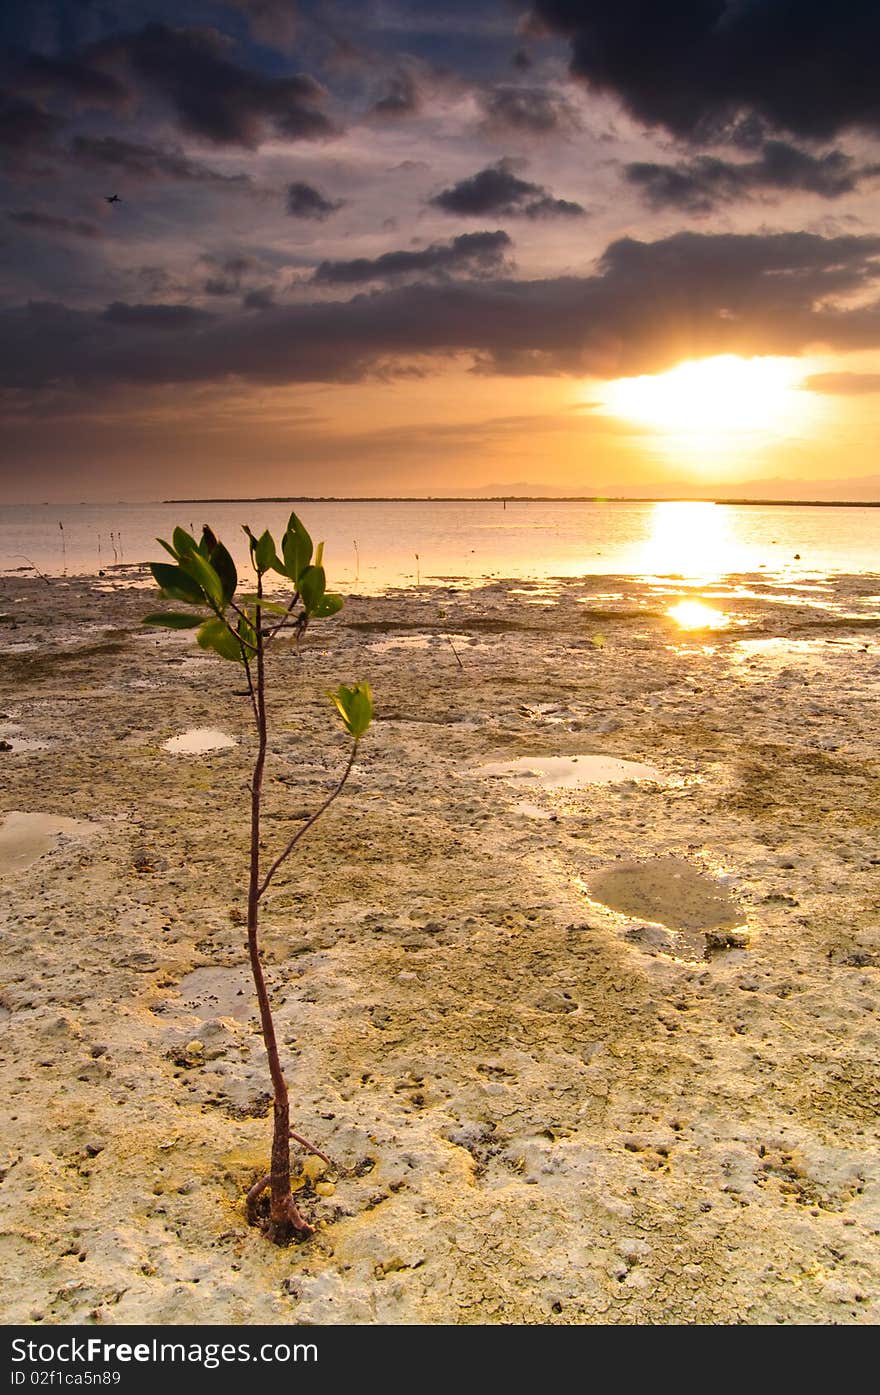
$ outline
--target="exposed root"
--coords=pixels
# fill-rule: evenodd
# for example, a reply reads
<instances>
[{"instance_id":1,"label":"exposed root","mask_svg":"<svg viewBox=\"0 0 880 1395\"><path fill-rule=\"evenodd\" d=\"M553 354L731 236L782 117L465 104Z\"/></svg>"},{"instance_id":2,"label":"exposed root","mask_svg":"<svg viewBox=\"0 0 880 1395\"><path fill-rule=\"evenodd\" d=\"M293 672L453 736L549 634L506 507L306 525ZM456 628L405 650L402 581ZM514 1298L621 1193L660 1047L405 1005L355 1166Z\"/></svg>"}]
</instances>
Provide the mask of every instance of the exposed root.
<instances>
[{"instance_id":1,"label":"exposed root","mask_svg":"<svg viewBox=\"0 0 880 1395\"><path fill-rule=\"evenodd\" d=\"M245 1201L246 1216L249 1224L253 1224L257 1222L256 1202L269 1185L271 1181L271 1174L266 1174L251 1187L247 1193Z\"/></svg>"},{"instance_id":2,"label":"exposed root","mask_svg":"<svg viewBox=\"0 0 880 1395\"><path fill-rule=\"evenodd\" d=\"M292 1227L297 1234L308 1236L315 1233L316 1227L304 1219L292 1196L288 1196L285 1202L285 1219Z\"/></svg>"},{"instance_id":3,"label":"exposed root","mask_svg":"<svg viewBox=\"0 0 880 1395\"><path fill-rule=\"evenodd\" d=\"M289 1137L293 1139L301 1145L324 1161L328 1166L332 1166L332 1160L316 1146L300 1135L292 1130L289 1130Z\"/></svg>"}]
</instances>

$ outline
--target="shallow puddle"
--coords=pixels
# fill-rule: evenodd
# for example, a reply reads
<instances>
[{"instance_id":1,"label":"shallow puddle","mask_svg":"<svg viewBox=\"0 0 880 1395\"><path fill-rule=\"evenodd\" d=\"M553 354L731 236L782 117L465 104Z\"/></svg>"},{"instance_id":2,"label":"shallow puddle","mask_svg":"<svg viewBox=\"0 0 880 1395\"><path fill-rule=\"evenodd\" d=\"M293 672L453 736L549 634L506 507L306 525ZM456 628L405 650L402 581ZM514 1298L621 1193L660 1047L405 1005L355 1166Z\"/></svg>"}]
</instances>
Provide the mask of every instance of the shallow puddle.
<instances>
[{"instance_id":1,"label":"shallow puddle","mask_svg":"<svg viewBox=\"0 0 880 1395\"><path fill-rule=\"evenodd\" d=\"M744 677L775 675L792 666L818 668L825 661L842 654L863 656L877 651L874 642L861 636L836 638L797 639L780 637L738 641L732 648L730 658L746 670Z\"/></svg>"},{"instance_id":2,"label":"shallow puddle","mask_svg":"<svg viewBox=\"0 0 880 1395\"><path fill-rule=\"evenodd\" d=\"M552 810L542 808L530 801L524 800L518 802L516 806L517 811L525 817L540 820L550 820L555 817Z\"/></svg>"},{"instance_id":3,"label":"shallow puddle","mask_svg":"<svg viewBox=\"0 0 880 1395\"><path fill-rule=\"evenodd\" d=\"M162 743L162 749L174 754L199 754L232 747L237 744L235 739L217 729L209 728L192 728Z\"/></svg>"},{"instance_id":4,"label":"shallow puddle","mask_svg":"<svg viewBox=\"0 0 880 1395\"><path fill-rule=\"evenodd\" d=\"M623 914L661 924L679 932L691 933L735 928L744 925L745 916L740 906L719 882L679 858L669 857L642 862L619 862L604 868L588 880L587 890L591 898Z\"/></svg>"},{"instance_id":5,"label":"shallow puddle","mask_svg":"<svg viewBox=\"0 0 880 1395\"><path fill-rule=\"evenodd\" d=\"M383 653L401 649L406 650L427 650L439 642L439 636L425 633L417 633L370 640L369 647L373 652Z\"/></svg>"},{"instance_id":6,"label":"shallow puddle","mask_svg":"<svg viewBox=\"0 0 880 1395\"><path fill-rule=\"evenodd\" d=\"M35 751L42 751L48 749L48 743L36 739L19 736L16 731L6 730L0 731L0 754L24 754Z\"/></svg>"},{"instance_id":7,"label":"shallow puddle","mask_svg":"<svg viewBox=\"0 0 880 1395\"><path fill-rule=\"evenodd\" d=\"M600 754L585 754L576 756L521 757L507 762L490 762L479 767L480 774L520 781L527 781L546 789L573 788L585 785L615 783L629 781L663 781L662 773L655 767Z\"/></svg>"},{"instance_id":8,"label":"shallow puddle","mask_svg":"<svg viewBox=\"0 0 880 1395\"><path fill-rule=\"evenodd\" d=\"M179 984L180 1000L172 1005L174 1009L184 1011L205 1021L218 1017L231 1017L244 1022L258 1013L254 984L248 968L241 966L229 967L206 967L195 969L181 979Z\"/></svg>"},{"instance_id":9,"label":"shallow puddle","mask_svg":"<svg viewBox=\"0 0 880 1395\"><path fill-rule=\"evenodd\" d=\"M94 831L95 825L87 821L38 813L15 812L8 813L0 827L0 876L8 876L20 872L53 848L60 835L81 835Z\"/></svg>"}]
</instances>

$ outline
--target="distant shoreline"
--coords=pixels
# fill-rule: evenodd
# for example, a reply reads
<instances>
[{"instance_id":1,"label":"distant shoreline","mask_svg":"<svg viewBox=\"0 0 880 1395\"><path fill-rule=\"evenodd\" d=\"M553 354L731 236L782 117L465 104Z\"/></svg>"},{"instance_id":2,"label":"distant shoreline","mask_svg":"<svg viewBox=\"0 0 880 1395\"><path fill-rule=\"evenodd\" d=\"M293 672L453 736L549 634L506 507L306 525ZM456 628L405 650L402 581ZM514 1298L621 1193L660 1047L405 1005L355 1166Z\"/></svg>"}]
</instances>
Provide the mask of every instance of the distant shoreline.
<instances>
[{"instance_id":1,"label":"distant shoreline","mask_svg":"<svg viewBox=\"0 0 880 1395\"><path fill-rule=\"evenodd\" d=\"M162 505L260 503L350 503L357 504L377 502L388 503L488 503L509 502L550 503L576 502L620 504L649 503L713 503L727 506L880 508L880 501L731 498L715 499L675 496L616 497L612 496L541 496L499 495L476 498L463 496L252 496L233 498L222 497L167 499L159 501Z\"/></svg>"}]
</instances>

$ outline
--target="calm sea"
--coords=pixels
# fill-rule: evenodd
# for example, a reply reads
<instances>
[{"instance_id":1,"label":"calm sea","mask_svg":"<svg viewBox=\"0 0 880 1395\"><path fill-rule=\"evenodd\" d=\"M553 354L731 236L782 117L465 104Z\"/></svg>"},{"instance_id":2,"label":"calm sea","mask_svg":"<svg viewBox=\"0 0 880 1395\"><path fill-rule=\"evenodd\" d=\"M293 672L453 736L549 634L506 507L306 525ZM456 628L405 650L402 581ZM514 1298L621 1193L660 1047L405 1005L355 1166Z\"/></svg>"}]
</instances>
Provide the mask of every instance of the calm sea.
<instances>
[{"instance_id":1,"label":"calm sea","mask_svg":"<svg viewBox=\"0 0 880 1395\"><path fill-rule=\"evenodd\" d=\"M49 575L97 574L117 566L162 559L156 536L169 538L176 523L198 533L207 521L242 564L248 555L240 525L246 521L258 533L267 526L279 536L294 506L316 541L326 541L325 563L330 586L363 592L452 578L473 582L488 578L542 579L583 574L645 576L674 574L704 582L730 574L763 572L790 580L832 573L880 572L880 509L864 507L747 506L700 503L610 503L515 501L374 501L278 503L248 502L230 503L7 506L0 507L0 572L7 574L38 568Z\"/></svg>"}]
</instances>

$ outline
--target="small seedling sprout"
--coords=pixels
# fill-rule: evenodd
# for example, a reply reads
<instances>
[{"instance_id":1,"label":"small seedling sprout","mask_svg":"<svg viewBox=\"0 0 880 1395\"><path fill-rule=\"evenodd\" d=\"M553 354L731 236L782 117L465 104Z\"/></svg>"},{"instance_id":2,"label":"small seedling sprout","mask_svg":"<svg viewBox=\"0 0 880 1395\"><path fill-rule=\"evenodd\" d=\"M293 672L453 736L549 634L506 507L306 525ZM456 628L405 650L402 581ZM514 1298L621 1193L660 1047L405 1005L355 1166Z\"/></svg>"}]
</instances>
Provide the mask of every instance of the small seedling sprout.
<instances>
[{"instance_id":1,"label":"small seedling sprout","mask_svg":"<svg viewBox=\"0 0 880 1395\"><path fill-rule=\"evenodd\" d=\"M199 609L155 612L144 619L146 624L174 629L194 629L199 646L243 667L257 736L257 751L250 785L251 807L247 927L249 959L255 985L274 1096L274 1118L270 1170L253 1184L245 1201L249 1221L261 1220L269 1237L277 1243L312 1234L313 1228L295 1203L291 1190L290 1138L329 1162L319 1148L291 1129L288 1088L281 1065L259 946L259 908L267 889L304 834L317 822L343 789L373 715L372 696L368 683L343 684L329 696L352 743L345 769L328 797L305 821L264 871L261 859L261 801L267 748L266 655L273 642L286 630L298 644L312 620L330 618L342 608L344 598L326 590L322 543L315 549L303 522L292 512L278 550L268 530L258 537L245 525L251 563L256 576L256 591L240 592L234 558L206 524L200 541L181 527L175 527L171 543L158 539L174 561L150 564L163 599ZM263 582L270 571L279 574L290 584L287 602L267 598ZM269 1190L268 1216L260 1217L261 1198Z\"/></svg>"}]
</instances>

